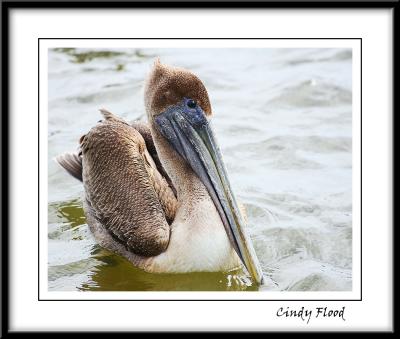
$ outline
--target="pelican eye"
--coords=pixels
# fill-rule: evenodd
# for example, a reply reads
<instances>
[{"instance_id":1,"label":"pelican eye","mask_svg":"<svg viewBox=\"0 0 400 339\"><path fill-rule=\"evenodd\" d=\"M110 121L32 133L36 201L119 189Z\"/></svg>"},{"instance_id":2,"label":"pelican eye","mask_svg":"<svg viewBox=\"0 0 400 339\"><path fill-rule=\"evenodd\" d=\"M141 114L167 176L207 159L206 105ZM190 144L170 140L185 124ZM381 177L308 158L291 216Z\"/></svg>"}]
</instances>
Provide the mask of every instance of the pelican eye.
<instances>
[{"instance_id":1,"label":"pelican eye","mask_svg":"<svg viewBox=\"0 0 400 339\"><path fill-rule=\"evenodd\" d=\"M195 101L191 99L190 98L187 102L187 105L188 107L194 109L192 108L196 108L197 104L196 101Z\"/></svg>"}]
</instances>

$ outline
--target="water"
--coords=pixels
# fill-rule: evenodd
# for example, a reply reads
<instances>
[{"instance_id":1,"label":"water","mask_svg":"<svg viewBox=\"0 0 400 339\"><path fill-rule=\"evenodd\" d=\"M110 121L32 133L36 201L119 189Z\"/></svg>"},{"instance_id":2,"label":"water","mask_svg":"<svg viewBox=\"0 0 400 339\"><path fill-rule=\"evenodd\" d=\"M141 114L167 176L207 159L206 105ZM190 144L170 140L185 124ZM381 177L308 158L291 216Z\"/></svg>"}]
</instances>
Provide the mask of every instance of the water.
<instances>
[{"instance_id":1,"label":"water","mask_svg":"<svg viewBox=\"0 0 400 339\"><path fill-rule=\"evenodd\" d=\"M62 152L75 150L80 136L85 133L100 119L99 108L105 108L129 120L145 119L142 87L145 76L156 56L160 56L162 62L190 69L200 77L208 89L214 113L213 123L235 193L246 207L248 216L248 229L268 282L264 290L319 291L352 290L352 82L351 75L352 53L347 49L93 49L49 49L49 125L48 138L49 142L48 267L49 290L128 290L257 290L247 281L241 281L239 272L218 273L166 274L149 274L133 267L127 260L100 247L96 244L87 226L82 207L83 188L81 183L69 176L52 159Z\"/></svg>"}]
</instances>

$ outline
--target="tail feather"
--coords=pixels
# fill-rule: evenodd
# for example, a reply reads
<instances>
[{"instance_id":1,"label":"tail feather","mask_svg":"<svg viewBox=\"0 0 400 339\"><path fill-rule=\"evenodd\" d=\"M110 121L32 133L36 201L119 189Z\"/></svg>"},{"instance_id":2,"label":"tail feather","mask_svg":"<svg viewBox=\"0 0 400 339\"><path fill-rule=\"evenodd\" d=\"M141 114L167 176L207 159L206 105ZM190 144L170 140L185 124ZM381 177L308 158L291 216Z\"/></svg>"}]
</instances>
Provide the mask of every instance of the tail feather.
<instances>
[{"instance_id":1,"label":"tail feather","mask_svg":"<svg viewBox=\"0 0 400 339\"><path fill-rule=\"evenodd\" d=\"M71 175L75 178L81 181L83 181L82 174L82 157L77 153L65 153L56 157L56 161Z\"/></svg>"}]
</instances>

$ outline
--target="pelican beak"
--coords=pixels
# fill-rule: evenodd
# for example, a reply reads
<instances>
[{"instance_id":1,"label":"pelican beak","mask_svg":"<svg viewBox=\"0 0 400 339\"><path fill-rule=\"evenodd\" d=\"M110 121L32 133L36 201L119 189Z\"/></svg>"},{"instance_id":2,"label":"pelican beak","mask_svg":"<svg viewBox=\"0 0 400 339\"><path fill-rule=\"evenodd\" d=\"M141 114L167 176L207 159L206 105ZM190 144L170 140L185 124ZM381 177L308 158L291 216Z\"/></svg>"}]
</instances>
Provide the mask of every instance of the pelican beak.
<instances>
[{"instance_id":1,"label":"pelican beak","mask_svg":"<svg viewBox=\"0 0 400 339\"><path fill-rule=\"evenodd\" d=\"M250 239L245 230L244 222L229 182L225 166L211 126L202 109L191 99L184 98L179 104L170 107L165 111L155 117L155 124L160 132L193 169L207 189L214 203L223 223L229 239L236 252L249 273L257 284L261 284L263 280L262 271Z\"/></svg>"}]
</instances>

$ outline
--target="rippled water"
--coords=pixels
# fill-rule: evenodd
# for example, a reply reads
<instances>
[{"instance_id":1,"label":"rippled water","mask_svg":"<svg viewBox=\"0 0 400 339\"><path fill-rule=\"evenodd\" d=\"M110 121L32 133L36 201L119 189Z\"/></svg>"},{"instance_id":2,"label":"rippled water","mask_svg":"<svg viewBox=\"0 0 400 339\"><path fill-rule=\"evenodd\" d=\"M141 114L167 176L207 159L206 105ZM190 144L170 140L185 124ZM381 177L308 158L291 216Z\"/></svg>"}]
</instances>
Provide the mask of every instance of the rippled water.
<instances>
[{"instance_id":1,"label":"rippled water","mask_svg":"<svg viewBox=\"0 0 400 339\"><path fill-rule=\"evenodd\" d=\"M145 119L142 86L144 78L156 56L160 56L162 62L190 69L202 79L208 89L214 112L213 125L221 147L234 191L246 207L248 216L248 229L264 271L269 280L265 290L326 291L352 289L352 81L351 76L352 52L346 49L91 49L49 49L49 132L49 172L48 277L50 290L255 290L255 287L241 281L236 273L149 274L133 267L127 260L96 245L86 223L82 207L83 185L65 173L53 160L60 153L76 149L79 137L90 129L100 118L98 109L103 107L129 120Z\"/></svg>"}]
</instances>

